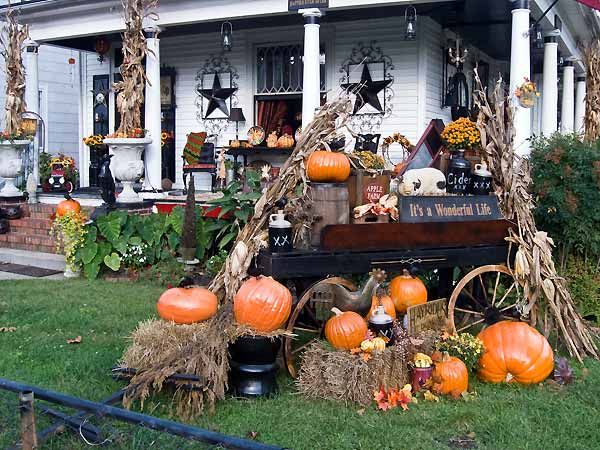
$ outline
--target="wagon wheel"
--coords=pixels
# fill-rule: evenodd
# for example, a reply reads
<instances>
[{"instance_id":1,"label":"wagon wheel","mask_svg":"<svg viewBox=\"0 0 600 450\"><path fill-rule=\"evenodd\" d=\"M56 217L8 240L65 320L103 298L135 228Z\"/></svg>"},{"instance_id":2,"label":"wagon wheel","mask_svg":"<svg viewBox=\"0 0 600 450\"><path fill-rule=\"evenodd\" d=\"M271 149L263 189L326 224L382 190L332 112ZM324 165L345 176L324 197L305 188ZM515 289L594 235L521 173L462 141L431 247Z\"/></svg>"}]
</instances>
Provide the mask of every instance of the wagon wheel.
<instances>
[{"instance_id":1,"label":"wagon wheel","mask_svg":"<svg viewBox=\"0 0 600 450\"><path fill-rule=\"evenodd\" d=\"M296 361L300 353L304 350L313 342L322 338L324 325L327 319L320 317L318 309L328 310L332 307L333 297L327 285L334 284L341 285L354 292L357 288L353 283L345 279L338 277L331 277L319 281L310 286L302 295L296 305L290 317L286 330L294 334L294 337L286 337L284 340L284 357L286 366L289 373L293 378L297 378L298 374L296 366Z\"/></svg>"},{"instance_id":2,"label":"wagon wheel","mask_svg":"<svg viewBox=\"0 0 600 450\"><path fill-rule=\"evenodd\" d=\"M450 298L448 308L449 324L453 333L468 332L475 334L486 327L501 320L524 320L519 311L518 306L522 299L522 293L510 270L505 265L486 265L473 270L463 277L456 286Z\"/></svg>"}]
</instances>

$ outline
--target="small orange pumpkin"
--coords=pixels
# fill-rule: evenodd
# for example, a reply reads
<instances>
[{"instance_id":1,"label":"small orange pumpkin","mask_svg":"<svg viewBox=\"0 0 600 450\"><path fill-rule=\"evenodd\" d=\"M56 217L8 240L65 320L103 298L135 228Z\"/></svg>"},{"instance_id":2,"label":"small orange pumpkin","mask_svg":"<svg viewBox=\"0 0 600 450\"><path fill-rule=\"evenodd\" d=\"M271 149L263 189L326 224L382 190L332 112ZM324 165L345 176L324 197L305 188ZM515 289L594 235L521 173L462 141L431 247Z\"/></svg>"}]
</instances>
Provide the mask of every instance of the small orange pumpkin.
<instances>
[{"instance_id":1,"label":"small orange pumpkin","mask_svg":"<svg viewBox=\"0 0 600 450\"><path fill-rule=\"evenodd\" d=\"M331 309L335 315L327 321L325 328L325 336L329 343L335 348L349 350L359 347L365 338L368 329L366 321L357 313L350 311L343 312L335 307Z\"/></svg>"},{"instance_id":2,"label":"small orange pumpkin","mask_svg":"<svg viewBox=\"0 0 600 450\"><path fill-rule=\"evenodd\" d=\"M207 289L200 287L188 287L184 288L171 288L164 292L160 297L157 303L157 310L160 317L168 321L172 321L178 324L190 324L204 321L214 316L217 311L218 301L216 295Z\"/></svg>"},{"instance_id":3,"label":"small orange pumpkin","mask_svg":"<svg viewBox=\"0 0 600 450\"><path fill-rule=\"evenodd\" d=\"M344 153L327 151L314 151L309 157L306 163L306 170L308 178L314 182L320 182L339 183L344 182L348 179L351 169L349 159Z\"/></svg>"},{"instance_id":4,"label":"small orange pumpkin","mask_svg":"<svg viewBox=\"0 0 600 450\"><path fill-rule=\"evenodd\" d=\"M399 163L394 166L394 172L396 176L401 175L404 171L408 164L409 163L405 161Z\"/></svg>"},{"instance_id":5,"label":"small orange pumpkin","mask_svg":"<svg viewBox=\"0 0 600 450\"><path fill-rule=\"evenodd\" d=\"M81 207L80 203L75 200L71 197L69 193L64 196L66 199L57 204L56 216L60 217L65 215L68 213L78 213L81 211Z\"/></svg>"},{"instance_id":6,"label":"small orange pumpkin","mask_svg":"<svg viewBox=\"0 0 600 450\"><path fill-rule=\"evenodd\" d=\"M505 382L517 382L523 384L539 383L545 379L552 373L554 365L554 357L552 349L545 337L534 328L523 322L501 321L481 331L478 336L483 341L485 348L485 352L480 359L478 375L481 380L494 383Z\"/></svg>"},{"instance_id":7,"label":"small orange pumpkin","mask_svg":"<svg viewBox=\"0 0 600 450\"><path fill-rule=\"evenodd\" d=\"M411 276L408 270L404 269L403 274L394 278L389 285L390 294L396 309L399 313L404 314L410 306L426 303L428 298L427 290L424 284L419 278Z\"/></svg>"},{"instance_id":8,"label":"small orange pumpkin","mask_svg":"<svg viewBox=\"0 0 600 450\"><path fill-rule=\"evenodd\" d=\"M452 395L457 397L468 389L468 370L465 364L460 359L444 353L443 355L434 355L435 364L432 376L434 384L433 388L435 392L444 395Z\"/></svg>"},{"instance_id":9,"label":"small orange pumpkin","mask_svg":"<svg viewBox=\"0 0 600 450\"><path fill-rule=\"evenodd\" d=\"M292 302L292 297L290 291L283 285L276 281L271 277L258 276L250 278L244 282L235 295L233 309L235 319L238 323L247 325L255 330L262 332L268 332L276 330L282 327L287 321L291 312Z\"/></svg>"},{"instance_id":10,"label":"small orange pumpkin","mask_svg":"<svg viewBox=\"0 0 600 450\"><path fill-rule=\"evenodd\" d=\"M383 305L386 313L391 316L394 321L396 318L396 311L394 303L390 297L386 295L374 295L372 298L372 303L371 308L366 317L367 322L373 313L374 313L378 306Z\"/></svg>"}]
</instances>

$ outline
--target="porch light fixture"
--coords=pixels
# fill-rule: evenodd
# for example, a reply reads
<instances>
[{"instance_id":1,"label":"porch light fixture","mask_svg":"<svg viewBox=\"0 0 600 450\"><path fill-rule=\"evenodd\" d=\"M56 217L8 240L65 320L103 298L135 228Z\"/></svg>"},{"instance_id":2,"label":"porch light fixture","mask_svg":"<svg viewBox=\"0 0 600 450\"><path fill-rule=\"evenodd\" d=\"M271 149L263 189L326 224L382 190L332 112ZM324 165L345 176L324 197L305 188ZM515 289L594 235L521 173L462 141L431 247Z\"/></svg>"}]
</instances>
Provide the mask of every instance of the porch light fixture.
<instances>
[{"instance_id":1,"label":"porch light fixture","mask_svg":"<svg viewBox=\"0 0 600 450\"><path fill-rule=\"evenodd\" d=\"M405 39L411 41L415 40L417 35L416 27L417 17L417 12L414 6L411 5L406 8L405 12L406 30L405 35Z\"/></svg>"},{"instance_id":2,"label":"porch light fixture","mask_svg":"<svg viewBox=\"0 0 600 450\"><path fill-rule=\"evenodd\" d=\"M535 33L534 34L534 47L537 49L543 49L544 47L543 31L542 26L539 22L534 28Z\"/></svg>"},{"instance_id":3,"label":"porch light fixture","mask_svg":"<svg viewBox=\"0 0 600 450\"><path fill-rule=\"evenodd\" d=\"M97 38L94 45L94 49L95 51L98 55L98 61L102 64L105 59L105 55L109 52L111 47L110 43L106 37L101 37Z\"/></svg>"},{"instance_id":4,"label":"porch light fixture","mask_svg":"<svg viewBox=\"0 0 600 450\"><path fill-rule=\"evenodd\" d=\"M232 50L233 42L233 35L232 37L233 30L231 22L227 21L222 24L221 29L222 45L224 51L229 52Z\"/></svg>"}]
</instances>

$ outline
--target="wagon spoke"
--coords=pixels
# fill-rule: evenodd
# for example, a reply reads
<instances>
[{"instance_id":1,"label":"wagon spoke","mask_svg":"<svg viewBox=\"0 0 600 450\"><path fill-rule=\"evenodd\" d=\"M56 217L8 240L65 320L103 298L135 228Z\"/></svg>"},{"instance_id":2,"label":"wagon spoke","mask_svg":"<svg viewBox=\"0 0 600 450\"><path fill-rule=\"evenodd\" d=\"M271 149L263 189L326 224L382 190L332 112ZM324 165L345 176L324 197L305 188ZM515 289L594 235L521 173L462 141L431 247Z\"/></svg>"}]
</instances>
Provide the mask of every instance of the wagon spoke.
<instances>
[{"instance_id":1,"label":"wagon spoke","mask_svg":"<svg viewBox=\"0 0 600 450\"><path fill-rule=\"evenodd\" d=\"M496 307L500 307L500 306L508 296L516 284L514 281L504 294L503 296L497 304Z\"/></svg>"},{"instance_id":2,"label":"wagon spoke","mask_svg":"<svg viewBox=\"0 0 600 450\"><path fill-rule=\"evenodd\" d=\"M460 332L466 330L466 329L478 324L484 322L484 320L486 319L482 318L463 327L457 330L457 332Z\"/></svg>"},{"instance_id":3,"label":"wagon spoke","mask_svg":"<svg viewBox=\"0 0 600 450\"><path fill-rule=\"evenodd\" d=\"M489 304L488 300L487 291L483 278L481 274L479 274L478 277L481 285L484 298L485 298L486 304Z\"/></svg>"},{"instance_id":4,"label":"wagon spoke","mask_svg":"<svg viewBox=\"0 0 600 450\"><path fill-rule=\"evenodd\" d=\"M292 354L295 354L303 350L309 345L313 342L317 340L318 339L311 339L302 345L292 350Z\"/></svg>"},{"instance_id":5,"label":"wagon spoke","mask_svg":"<svg viewBox=\"0 0 600 450\"><path fill-rule=\"evenodd\" d=\"M497 275L493 293L492 304L493 307L496 299L497 291L497 289L499 284L500 278L501 273L499 272L498 271Z\"/></svg>"},{"instance_id":6,"label":"wagon spoke","mask_svg":"<svg viewBox=\"0 0 600 450\"><path fill-rule=\"evenodd\" d=\"M515 305L507 305L507 306L501 309L500 308L500 312L503 312L508 310L512 308L515 308Z\"/></svg>"},{"instance_id":7,"label":"wagon spoke","mask_svg":"<svg viewBox=\"0 0 600 450\"><path fill-rule=\"evenodd\" d=\"M321 331L320 328L308 328L296 326L294 327L294 331L299 331L311 333L316 334L320 334Z\"/></svg>"},{"instance_id":8,"label":"wagon spoke","mask_svg":"<svg viewBox=\"0 0 600 450\"><path fill-rule=\"evenodd\" d=\"M484 306L479 300L475 298L473 294L471 293L466 289L461 292L465 294L466 294L469 298L473 300L475 303L483 308L485 308L485 304Z\"/></svg>"},{"instance_id":9,"label":"wagon spoke","mask_svg":"<svg viewBox=\"0 0 600 450\"><path fill-rule=\"evenodd\" d=\"M466 309L455 307L454 310L462 312L479 316L483 316L483 313Z\"/></svg>"}]
</instances>

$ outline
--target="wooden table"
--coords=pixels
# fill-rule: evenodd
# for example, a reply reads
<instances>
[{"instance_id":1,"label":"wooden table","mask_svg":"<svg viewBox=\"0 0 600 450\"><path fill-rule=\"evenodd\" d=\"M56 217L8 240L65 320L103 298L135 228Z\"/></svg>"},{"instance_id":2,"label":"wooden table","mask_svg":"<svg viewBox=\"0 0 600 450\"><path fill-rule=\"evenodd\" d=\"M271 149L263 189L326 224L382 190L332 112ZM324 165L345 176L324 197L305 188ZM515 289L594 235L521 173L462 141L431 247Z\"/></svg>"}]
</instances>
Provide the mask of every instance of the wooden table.
<instances>
[{"instance_id":1,"label":"wooden table","mask_svg":"<svg viewBox=\"0 0 600 450\"><path fill-rule=\"evenodd\" d=\"M234 147L225 147L227 154L231 155L234 159L234 163L237 168L238 164L238 160L240 156L242 156L245 168L248 164L248 156L255 155L268 155L289 156L293 152L294 148L271 148L264 146L255 146L250 148Z\"/></svg>"}]
</instances>

